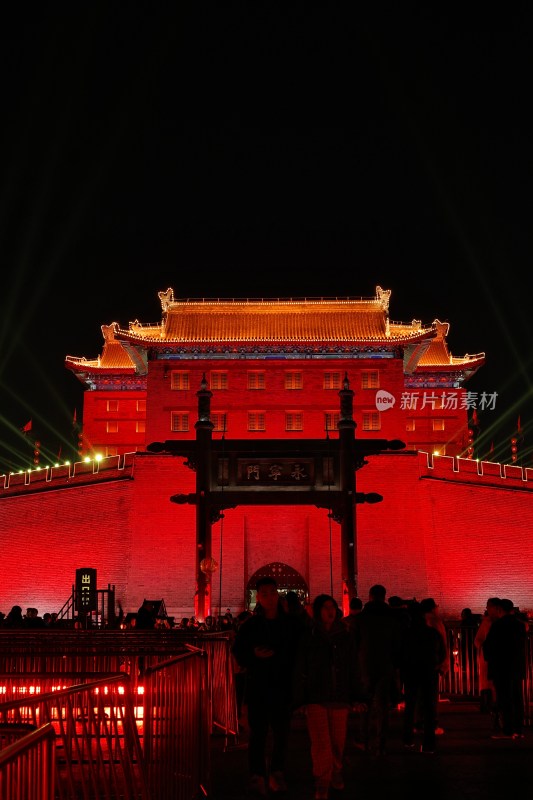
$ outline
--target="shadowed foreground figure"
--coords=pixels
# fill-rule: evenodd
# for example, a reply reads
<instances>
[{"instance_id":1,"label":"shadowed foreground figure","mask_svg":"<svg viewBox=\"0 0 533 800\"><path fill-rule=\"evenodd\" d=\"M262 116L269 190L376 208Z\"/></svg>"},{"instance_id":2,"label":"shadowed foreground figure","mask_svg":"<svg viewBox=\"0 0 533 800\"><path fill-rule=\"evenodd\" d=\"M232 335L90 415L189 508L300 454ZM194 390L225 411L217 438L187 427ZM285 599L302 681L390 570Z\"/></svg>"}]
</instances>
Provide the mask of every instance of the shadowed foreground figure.
<instances>
[{"instance_id":1,"label":"shadowed foreground figure","mask_svg":"<svg viewBox=\"0 0 533 800\"><path fill-rule=\"evenodd\" d=\"M247 748L250 773L250 790L261 796L267 796L267 772L269 789L273 792L285 792L287 788L284 775L286 755L292 708L292 677L296 648L303 624L299 617L285 612L280 601L276 581L268 576L257 581L257 601L255 613L239 627L235 637L232 652L239 666L246 670L245 702L248 708L249 743ZM269 769L267 771L267 741L269 730L272 734L272 748Z\"/></svg>"},{"instance_id":2,"label":"shadowed foreground figure","mask_svg":"<svg viewBox=\"0 0 533 800\"><path fill-rule=\"evenodd\" d=\"M397 696L400 679L399 673L401 654L402 628L400 622L386 601L386 588L377 583L369 589L369 600L353 622L353 630L358 668L365 699L368 707L365 723L365 747L376 755L384 755L386 746L392 698Z\"/></svg>"},{"instance_id":3,"label":"shadowed foreground figure","mask_svg":"<svg viewBox=\"0 0 533 800\"><path fill-rule=\"evenodd\" d=\"M344 787L343 764L349 709L359 697L354 644L353 636L340 616L338 606L334 598L326 594L320 594L313 601L313 624L300 638L294 673L294 706L305 708L310 741L316 800L328 799L329 788L341 791Z\"/></svg>"},{"instance_id":4,"label":"shadowed foreground figure","mask_svg":"<svg viewBox=\"0 0 533 800\"><path fill-rule=\"evenodd\" d=\"M415 713L418 708L423 732L423 738L421 750L424 753L434 753L436 749L436 729L440 666L447 652L441 634L433 627L427 624L420 603L413 602L410 607L410 625L404 632L403 639L401 672L405 703L403 725L403 736L404 746L410 749L415 747L414 735L415 721Z\"/></svg>"},{"instance_id":5,"label":"shadowed foreground figure","mask_svg":"<svg viewBox=\"0 0 533 800\"><path fill-rule=\"evenodd\" d=\"M501 719L502 733L494 733L492 739L523 739L524 706L523 697L523 682L526 676L526 647L527 631L525 623L513 613L513 602L507 599L500 599L491 611L493 620L482 647L488 666L488 678L494 682L497 707Z\"/></svg>"}]
</instances>

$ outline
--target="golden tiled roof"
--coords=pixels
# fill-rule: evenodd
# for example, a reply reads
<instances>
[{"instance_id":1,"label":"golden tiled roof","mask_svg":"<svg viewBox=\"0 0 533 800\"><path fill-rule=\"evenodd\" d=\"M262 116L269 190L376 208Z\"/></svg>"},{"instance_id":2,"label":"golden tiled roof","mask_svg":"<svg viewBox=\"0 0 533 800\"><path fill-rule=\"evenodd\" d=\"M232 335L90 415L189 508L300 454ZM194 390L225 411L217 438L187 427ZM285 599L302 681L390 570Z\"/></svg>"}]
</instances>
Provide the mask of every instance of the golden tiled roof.
<instances>
[{"instance_id":1,"label":"golden tiled roof","mask_svg":"<svg viewBox=\"0 0 533 800\"><path fill-rule=\"evenodd\" d=\"M292 343L317 342L400 343L435 336L434 326L422 326L418 320L410 324L390 323L388 317L388 303L390 292L385 292L378 286L376 297L368 300L360 299L214 300L174 300L172 288L159 293L163 311L162 324L146 325L138 321L130 322L128 329L115 330L117 338L146 343L227 343L252 342Z\"/></svg>"},{"instance_id":2,"label":"golden tiled roof","mask_svg":"<svg viewBox=\"0 0 533 800\"><path fill-rule=\"evenodd\" d=\"M297 347L302 344L405 346L406 371L410 372L437 369L466 369L471 373L484 363L484 353L456 358L449 353L446 341L449 325L436 320L430 325L423 326L418 319L409 323L391 322L388 315L390 291L377 286L375 298L343 299L264 299L258 300L198 299L175 300L172 288L159 293L162 307L162 321L155 324L145 324L136 320L123 329L116 323L102 326L105 342L101 357L93 361L67 356L67 367L76 371L104 370L131 371L146 375L147 367L146 354L148 348L173 345L208 346L230 344L278 346L285 344Z\"/></svg>"},{"instance_id":3,"label":"golden tiled roof","mask_svg":"<svg viewBox=\"0 0 533 800\"><path fill-rule=\"evenodd\" d=\"M451 355L448 349L446 338L449 331L449 324L435 320L434 324L436 329L436 338L432 339L427 349L418 361L417 371L421 371L434 367L448 367L452 369L459 368L465 366L472 368L481 366L485 360L485 354L481 353L473 355L468 354L463 357L455 357Z\"/></svg>"},{"instance_id":4,"label":"golden tiled roof","mask_svg":"<svg viewBox=\"0 0 533 800\"><path fill-rule=\"evenodd\" d=\"M136 366L135 362L128 352L123 343L114 339L114 330L117 323L113 323L109 326L101 326L104 337L104 345L102 353L97 359L92 360L88 360L84 357L80 358L69 356L66 357L66 364L68 368L76 370L81 368L85 371L98 370L110 370L123 372L129 370L134 373Z\"/></svg>"}]
</instances>

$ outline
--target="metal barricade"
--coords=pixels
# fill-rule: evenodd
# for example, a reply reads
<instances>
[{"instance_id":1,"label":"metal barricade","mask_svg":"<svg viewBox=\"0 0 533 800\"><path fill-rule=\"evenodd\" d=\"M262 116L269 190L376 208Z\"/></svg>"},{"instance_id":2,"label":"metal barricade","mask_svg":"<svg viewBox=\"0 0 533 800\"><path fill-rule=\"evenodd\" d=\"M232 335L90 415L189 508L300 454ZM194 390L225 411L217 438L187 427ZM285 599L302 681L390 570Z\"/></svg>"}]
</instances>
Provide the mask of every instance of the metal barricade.
<instances>
[{"instance_id":1,"label":"metal barricade","mask_svg":"<svg viewBox=\"0 0 533 800\"><path fill-rule=\"evenodd\" d=\"M449 668L447 673L441 677L441 692L466 699L479 697L479 681L478 652L474 645L474 640L477 628L462 626L455 624L446 625L448 641Z\"/></svg>"},{"instance_id":2,"label":"metal barricade","mask_svg":"<svg viewBox=\"0 0 533 800\"><path fill-rule=\"evenodd\" d=\"M191 647L189 652L147 668L144 674L143 748L150 790L154 799L161 800L187 800L208 796L210 792L210 738L211 734L210 703L208 688L208 658L204 650Z\"/></svg>"},{"instance_id":3,"label":"metal barricade","mask_svg":"<svg viewBox=\"0 0 533 800\"><path fill-rule=\"evenodd\" d=\"M226 746L236 744L239 731L236 689L234 675L234 663L231 651L231 643L228 637L215 634L206 634L195 641L196 646L205 650L208 655L209 663L209 687L211 702L211 720L213 732L222 733L226 738Z\"/></svg>"},{"instance_id":4,"label":"metal barricade","mask_svg":"<svg viewBox=\"0 0 533 800\"><path fill-rule=\"evenodd\" d=\"M473 642L478 628L462 626L457 623L447 623L446 627L448 639L449 663L449 669L446 675L441 676L440 683L440 694L452 696L456 699L480 699L480 684L479 653ZM526 675L523 685L524 711L524 725L529 726L533 725L533 630L528 630L526 645Z\"/></svg>"},{"instance_id":5,"label":"metal barricade","mask_svg":"<svg viewBox=\"0 0 533 800\"><path fill-rule=\"evenodd\" d=\"M120 674L46 693L29 694L0 703L0 724L31 724L38 727L50 723L56 735L55 761L55 787L57 800L75 800L92 797L102 800L113 800L119 797L125 800L151 800L141 745L135 717L130 682L126 675ZM31 679L36 682L35 674Z\"/></svg>"},{"instance_id":6,"label":"metal barricade","mask_svg":"<svg viewBox=\"0 0 533 800\"><path fill-rule=\"evenodd\" d=\"M0 750L0 800L54 800L56 779L55 744L56 734L51 723L47 723L29 732L26 726L12 726L10 731L8 726L0 726L0 738L12 739L11 743Z\"/></svg>"}]
</instances>

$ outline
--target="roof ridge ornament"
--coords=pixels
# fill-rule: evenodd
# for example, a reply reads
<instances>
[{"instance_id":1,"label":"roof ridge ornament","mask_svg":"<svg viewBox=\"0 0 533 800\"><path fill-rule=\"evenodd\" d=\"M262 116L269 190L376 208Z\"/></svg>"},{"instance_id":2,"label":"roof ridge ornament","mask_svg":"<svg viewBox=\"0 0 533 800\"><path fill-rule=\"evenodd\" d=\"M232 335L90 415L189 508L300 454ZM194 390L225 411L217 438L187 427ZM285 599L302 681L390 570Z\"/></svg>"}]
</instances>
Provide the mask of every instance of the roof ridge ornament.
<instances>
[{"instance_id":1,"label":"roof ridge ornament","mask_svg":"<svg viewBox=\"0 0 533 800\"><path fill-rule=\"evenodd\" d=\"M165 292L158 292L158 296L161 302L162 309L163 313L166 313L174 302L174 293L173 289L169 287Z\"/></svg>"},{"instance_id":2,"label":"roof ridge ornament","mask_svg":"<svg viewBox=\"0 0 533 800\"><path fill-rule=\"evenodd\" d=\"M385 290L378 286L376 288L376 299L381 306L382 310L388 315L389 311L389 305L391 294L391 290Z\"/></svg>"},{"instance_id":3,"label":"roof ridge ornament","mask_svg":"<svg viewBox=\"0 0 533 800\"><path fill-rule=\"evenodd\" d=\"M119 330L119 325L117 322L113 322L108 325L102 325L101 329L105 342L111 341L115 341L115 333Z\"/></svg>"},{"instance_id":4,"label":"roof ridge ornament","mask_svg":"<svg viewBox=\"0 0 533 800\"><path fill-rule=\"evenodd\" d=\"M446 339L449 332L450 324L447 322L442 322L437 319L435 319L433 324L435 325L437 333L438 338Z\"/></svg>"}]
</instances>

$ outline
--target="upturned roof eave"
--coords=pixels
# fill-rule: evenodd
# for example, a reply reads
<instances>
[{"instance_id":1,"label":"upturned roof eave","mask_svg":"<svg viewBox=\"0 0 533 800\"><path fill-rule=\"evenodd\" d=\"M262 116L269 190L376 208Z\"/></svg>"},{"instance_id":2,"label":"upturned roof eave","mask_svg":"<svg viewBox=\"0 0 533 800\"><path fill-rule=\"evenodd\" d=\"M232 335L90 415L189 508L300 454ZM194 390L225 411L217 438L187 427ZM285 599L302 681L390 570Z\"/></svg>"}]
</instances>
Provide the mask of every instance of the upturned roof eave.
<instances>
[{"instance_id":1,"label":"upturned roof eave","mask_svg":"<svg viewBox=\"0 0 533 800\"><path fill-rule=\"evenodd\" d=\"M209 346L215 345L220 346L226 345L231 346L239 345L244 346L271 345L277 347L281 345L294 346L311 344L315 347L337 345L374 345L395 347L404 344L410 344L434 338L436 334L432 328L409 336L393 337L359 338L342 338L318 339L314 337L300 339L278 338L280 339L269 338L223 339L219 338L199 339L184 338L141 337L126 330L116 330L115 335L116 340L125 341L143 347L165 347L170 345Z\"/></svg>"},{"instance_id":2,"label":"upturned roof eave","mask_svg":"<svg viewBox=\"0 0 533 800\"><path fill-rule=\"evenodd\" d=\"M429 372L437 368L439 372L452 372L460 370L471 370L476 371L486 363L485 356L484 356L470 360L466 359L458 359L449 364L449 362L419 365L416 368L415 373Z\"/></svg>"}]
</instances>

